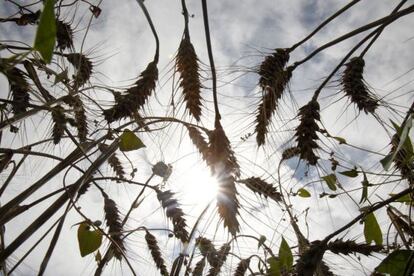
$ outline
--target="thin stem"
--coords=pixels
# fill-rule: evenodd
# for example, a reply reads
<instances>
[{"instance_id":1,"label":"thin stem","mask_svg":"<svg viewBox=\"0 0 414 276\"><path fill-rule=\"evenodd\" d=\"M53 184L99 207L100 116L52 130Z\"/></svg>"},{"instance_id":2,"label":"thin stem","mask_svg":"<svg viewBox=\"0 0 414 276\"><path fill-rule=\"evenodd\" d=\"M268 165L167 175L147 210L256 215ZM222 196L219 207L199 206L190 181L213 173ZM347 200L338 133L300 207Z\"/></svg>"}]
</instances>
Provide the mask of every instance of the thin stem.
<instances>
[{"instance_id":1,"label":"thin stem","mask_svg":"<svg viewBox=\"0 0 414 276\"><path fill-rule=\"evenodd\" d=\"M212 79L212 85L213 95L215 114L215 125L217 126L221 118L221 117L218 106L217 91L217 86L216 73L211 43L210 32L208 18L207 0L202 0L202 6L203 14L204 26L206 38L207 48L209 59L211 69Z\"/></svg>"},{"instance_id":2,"label":"thin stem","mask_svg":"<svg viewBox=\"0 0 414 276\"><path fill-rule=\"evenodd\" d=\"M354 0L349 3L336 12L324 21L313 31L307 36L303 39L295 44L291 47L289 48L289 52L293 51L294 50L312 37L319 31L334 19L347 10L353 6L357 3L361 1L359 0Z\"/></svg>"},{"instance_id":3,"label":"thin stem","mask_svg":"<svg viewBox=\"0 0 414 276\"><path fill-rule=\"evenodd\" d=\"M342 227L329 235L325 237L324 242L328 242L330 239L344 231L348 229L363 218L368 214L372 213L377 210L395 201L403 196L413 192L413 188L408 188L399 193L394 195L386 200L383 201L373 205Z\"/></svg>"},{"instance_id":4,"label":"thin stem","mask_svg":"<svg viewBox=\"0 0 414 276\"><path fill-rule=\"evenodd\" d=\"M309 60L322 51L343 41L351 37L375 27L383 24L387 24L391 23L399 18L414 12L414 5L412 5L407 8L396 13L382 18L365 25L350 32L342 36L323 45L314 51L305 58L300 61L295 62L292 66L292 69L296 69L295 68Z\"/></svg>"},{"instance_id":5,"label":"thin stem","mask_svg":"<svg viewBox=\"0 0 414 276\"><path fill-rule=\"evenodd\" d=\"M383 25L381 28L373 38L362 52L361 51L360 57L364 57L364 56L368 51L370 48L375 42L381 34L383 30L384 30L386 25ZM391 14L395 14L407 1L408 0L402 0L394 9Z\"/></svg>"},{"instance_id":6,"label":"thin stem","mask_svg":"<svg viewBox=\"0 0 414 276\"><path fill-rule=\"evenodd\" d=\"M138 4L141 8L144 13L147 20L150 26L152 32L154 36L156 44L156 52L154 58L155 63L158 63L159 57L159 51L160 45L158 36L149 13L144 4L144 1L142 0L136 0Z\"/></svg>"},{"instance_id":7,"label":"thin stem","mask_svg":"<svg viewBox=\"0 0 414 276\"><path fill-rule=\"evenodd\" d=\"M189 28L189 14L186 5L185 0L181 0L182 7L183 11L182 11L184 19L185 26L184 28L184 32L185 38L189 40L190 39Z\"/></svg>"}]
</instances>

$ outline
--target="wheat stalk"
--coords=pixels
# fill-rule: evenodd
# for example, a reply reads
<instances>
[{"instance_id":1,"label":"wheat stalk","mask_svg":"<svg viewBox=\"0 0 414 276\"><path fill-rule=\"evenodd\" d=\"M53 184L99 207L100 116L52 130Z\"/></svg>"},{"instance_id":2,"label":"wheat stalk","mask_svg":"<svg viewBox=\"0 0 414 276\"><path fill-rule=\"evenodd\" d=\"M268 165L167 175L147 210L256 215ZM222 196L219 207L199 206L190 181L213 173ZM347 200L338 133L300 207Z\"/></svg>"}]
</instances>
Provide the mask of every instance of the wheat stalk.
<instances>
[{"instance_id":1,"label":"wheat stalk","mask_svg":"<svg viewBox=\"0 0 414 276\"><path fill-rule=\"evenodd\" d=\"M83 103L79 95L71 96L73 95L67 95L64 100L69 106L73 107L74 111L75 125L77 129L78 133L78 137L81 142L85 142L87 138L88 130L87 120L85 108Z\"/></svg>"},{"instance_id":2,"label":"wheat stalk","mask_svg":"<svg viewBox=\"0 0 414 276\"><path fill-rule=\"evenodd\" d=\"M118 209L115 202L111 199L104 193L104 208L106 223L109 229L109 234L111 238L111 247L113 251L115 257L119 260L121 260L125 248L122 237L122 231L123 231Z\"/></svg>"},{"instance_id":3,"label":"wheat stalk","mask_svg":"<svg viewBox=\"0 0 414 276\"><path fill-rule=\"evenodd\" d=\"M73 75L75 87L77 88L83 86L90 78L92 73L93 67L93 65L89 58L84 55L85 54L77 53L69 53L71 54L66 54L64 55L67 59L74 67L76 70L76 72L74 76Z\"/></svg>"},{"instance_id":4,"label":"wheat stalk","mask_svg":"<svg viewBox=\"0 0 414 276\"><path fill-rule=\"evenodd\" d=\"M52 133L53 141L55 145L59 143L63 135L64 135L66 120L63 107L59 105L58 105L54 107L53 106L51 114L53 122L53 128Z\"/></svg>"},{"instance_id":5,"label":"wheat stalk","mask_svg":"<svg viewBox=\"0 0 414 276\"><path fill-rule=\"evenodd\" d=\"M346 67L342 76L341 83L343 86L343 90L348 97L350 97L351 102L355 103L360 111L361 109L366 113L374 113L378 105L378 101L372 97L370 92L367 86L364 81L363 75L363 71L365 63L362 57L353 57L346 65Z\"/></svg>"},{"instance_id":6,"label":"wheat stalk","mask_svg":"<svg viewBox=\"0 0 414 276\"><path fill-rule=\"evenodd\" d=\"M185 104L186 102L186 107L189 112L196 120L196 121L200 121L201 111L202 106L200 93L201 85L199 72L198 59L196 53L192 44L188 37L184 37L181 42L179 46L178 52L176 58L176 69L180 76L180 87L182 88Z\"/></svg>"},{"instance_id":7,"label":"wheat stalk","mask_svg":"<svg viewBox=\"0 0 414 276\"><path fill-rule=\"evenodd\" d=\"M188 130L189 136L192 142L196 147L204 160L207 161L208 158L209 146L205 139L201 133L197 128L187 125L186 126Z\"/></svg>"},{"instance_id":8,"label":"wheat stalk","mask_svg":"<svg viewBox=\"0 0 414 276\"><path fill-rule=\"evenodd\" d=\"M197 262L194 268L192 275L195 276L202 276L202 274L206 264L206 257L204 257L199 261Z\"/></svg>"},{"instance_id":9,"label":"wheat stalk","mask_svg":"<svg viewBox=\"0 0 414 276\"><path fill-rule=\"evenodd\" d=\"M64 22L60 20L56 20L56 39L57 43L56 47L62 50L62 51L69 47L69 49L73 48L73 31L70 25L70 24Z\"/></svg>"},{"instance_id":10,"label":"wheat stalk","mask_svg":"<svg viewBox=\"0 0 414 276\"><path fill-rule=\"evenodd\" d=\"M215 259L215 263L211 264L211 267L207 275L210 276L215 276L219 275L221 269L226 260L231 248L229 244L225 243L227 244L222 245L218 251L217 252L217 256Z\"/></svg>"},{"instance_id":11,"label":"wheat stalk","mask_svg":"<svg viewBox=\"0 0 414 276\"><path fill-rule=\"evenodd\" d=\"M266 57L260 66L258 73L260 77L259 80L259 85L262 91L263 96L258 108L256 119L256 126L255 131L257 135L256 139L259 147L265 143L265 137L268 132L268 126L270 123L272 115L276 110L279 99L281 98L286 87L291 77L291 71L289 68L285 70L284 68L289 59L289 53L287 49L277 49L273 54Z\"/></svg>"},{"instance_id":12,"label":"wheat stalk","mask_svg":"<svg viewBox=\"0 0 414 276\"><path fill-rule=\"evenodd\" d=\"M313 151L318 148L316 141L319 139L317 135L317 131L319 131L319 127L316 122L320 120L319 108L319 104L316 100L312 99L309 103L299 109L299 113L298 114L300 123L296 130L295 137L296 135L297 147L300 152L300 158L307 161L311 165L316 165L318 158Z\"/></svg>"},{"instance_id":13,"label":"wheat stalk","mask_svg":"<svg viewBox=\"0 0 414 276\"><path fill-rule=\"evenodd\" d=\"M372 254L373 252L377 252L381 251L383 247L379 245L359 244L352 240L348 240L344 241L340 239L328 243L327 248L327 249L336 254L341 254L348 255L352 253L359 253L368 256Z\"/></svg>"},{"instance_id":14,"label":"wheat stalk","mask_svg":"<svg viewBox=\"0 0 414 276\"><path fill-rule=\"evenodd\" d=\"M12 95L12 109L15 114L23 113L28 109L30 97L29 94L30 87L23 72L16 67L12 67L3 71L5 75L8 80L10 88L10 91Z\"/></svg>"},{"instance_id":15,"label":"wheat stalk","mask_svg":"<svg viewBox=\"0 0 414 276\"><path fill-rule=\"evenodd\" d=\"M109 109L103 111L105 119L109 122L113 122L120 119L132 116L139 108L143 107L147 100L151 95L155 88L158 75L157 63L154 61L149 63L145 70L141 73L138 79L132 87L128 88L124 94L119 94L121 93L114 94L115 98L115 102L114 106Z\"/></svg>"},{"instance_id":16,"label":"wheat stalk","mask_svg":"<svg viewBox=\"0 0 414 276\"><path fill-rule=\"evenodd\" d=\"M148 231L146 231L145 239L153 259L157 267L160 271L161 275L166 276L170 275L169 274L165 265L164 259L162 258L161 251L158 245L156 238Z\"/></svg>"},{"instance_id":17,"label":"wheat stalk","mask_svg":"<svg viewBox=\"0 0 414 276\"><path fill-rule=\"evenodd\" d=\"M157 197L160 202L162 206L166 211L166 216L171 219L173 225L174 235L184 243L188 241L188 233L186 229L187 226L183 211L179 206L178 202L173 196L175 194L168 190L164 191L159 191L161 190L156 189Z\"/></svg>"},{"instance_id":18,"label":"wheat stalk","mask_svg":"<svg viewBox=\"0 0 414 276\"><path fill-rule=\"evenodd\" d=\"M300 149L297 147L293 147L285 149L282 153L282 160L287 160L291 158L300 154Z\"/></svg>"},{"instance_id":19,"label":"wheat stalk","mask_svg":"<svg viewBox=\"0 0 414 276\"><path fill-rule=\"evenodd\" d=\"M246 185L246 187L247 187L255 193L257 193L262 196L266 198L270 198L277 202L281 202L281 195L272 184L270 184L258 177L251 177L246 179L240 180L237 181Z\"/></svg>"},{"instance_id":20,"label":"wheat stalk","mask_svg":"<svg viewBox=\"0 0 414 276\"><path fill-rule=\"evenodd\" d=\"M123 179L125 179L125 172L119 159L114 152L108 159L108 163L114 171L118 178ZM99 148L103 153L108 147L108 145L104 144L100 144L99 147ZM117 182L120 182L118 179Z\"/></svg>"},{"instance_id":21,"label":"wheat stalk","mask_svg":"<svg viewBox=\"0 0 414 276\"><path fill-rule=\"evenodd\" d=\"M250 259L242 259L237 266L235 271L234 276L244 276L246 272L249 267L250 261Z\"/></svg>"},{"instance_id":22,"label":"wheat stalk","mask_svg":"<svg viewBox=\"0 0 414 276\"><path fill-rule=\"evenodd\" d=\"M212 174L217 177L219 186L219 191L217 194L217 207L220 218L223 219L224 226L228 228L229 232L234 236L239 230L239 223L237 219L239 204L237 197L237 190L235 184L235 176L240 177L240 169L237 163L234 153L231 148L230 143L220 123L216 123L216 129L209 134L209 149L207 161L212 171Z\"/></svg>"}]
</instances>

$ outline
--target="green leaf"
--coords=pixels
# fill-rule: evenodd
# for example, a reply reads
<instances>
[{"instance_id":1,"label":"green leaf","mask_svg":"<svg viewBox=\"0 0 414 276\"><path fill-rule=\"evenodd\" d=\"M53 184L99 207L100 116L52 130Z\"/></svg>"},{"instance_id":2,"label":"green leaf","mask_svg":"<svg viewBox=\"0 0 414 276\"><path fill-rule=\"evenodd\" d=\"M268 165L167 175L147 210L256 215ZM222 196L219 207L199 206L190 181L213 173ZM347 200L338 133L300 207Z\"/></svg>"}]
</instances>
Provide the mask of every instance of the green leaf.
<instances>
[{"instance_id":1,"label":"green leaf","mask_svg":"<svg viewBox=\"0 0 414 276\"><path fill-rule=\"evenodd\" d=\"M329 175L325 176L322 177L322 178L327 184L330 190L335 191L337 190L336 183L337 180L336 175L332 174Z\"/></svg>"},{"instance_id":2,"label":"green leaf","mask_svg":"<svg viewBox=\"0 0 414 276\"><path fill-rule=\"evenodd\" d=\"M267 259L267 263L269 263L269 267L268 272L266 275L271 276L280 276L280 264L279 260L273 257L271 257Z\"/></svg>"},{"instance_id":3,"label":"green leaf","mask_svg":"<svg viewBox=\"0 0 414 276\"><path fill-rule=\"evenodd\" d=\"M300 197L305 197L303 198L311 197L311 196L310 192L305 189L306 188L300 188L297 193Z\"/></svg>"},{"instance_id":4,"label":"green leaf","mask_svg":"<svg viewBox=\"0 0 414 276\"><path fill-rule=\"evenodd\" d=\"M354 178L358 176L358 172L354 167L354 169L346 171L340 172L339 173L345 176L349 177Z\"/></svg>"},{"instance_id":5,"label":"green leaf","mask_svg":"<svg viewBox=\"0 0 414 276\"><path fill-rule=\"evenodd\" d=\"M401 276L410 275L410 271L406 271L408 267L410 264L410 260L413 255L414 255L414 251L412 250L396 250L386 257L375 269L376 272L390 274L390 276Z\"/></svg>"},{"instance_id":6,"label":"green leaf","mask_svg":"<svg viewBox=\"0 0 414 276\"><path fill-rule=\"evenodd\" d=\"M382 245L383 240L381 228L379 226L375 216L373 213L370 213L365 216L364 223L364 234L367 244L371 244L372 241L374 241L376 245Z\"/></svg>"},{"instance_id":7,"label":"green leaf","mask_svg":"<svg viewBox=\"0 0 414 276\"><path fill-rule=\"evenodd\" d=\"M410 194L407 194L403 196L398 198L397 200L396 198L396 202L405 203L407 205L411 205L409 204L413 205L414 203L414 199L412 198L411 198ZM393 196L396 195L392 193L388 195Z\"/></svg>"},{"instance_id":8,"label":"green leaf","mask_svg":"<svg viewBox=\"0 0 414 276\"><path fill-rule=\"evenodd\" d=\"M97 230L91 230L91 227L88 222L83 222L79 225L78 232L78 240L80 252L81 256L83 257L95 251L101 246L102 240L102 235L101 231Z\"/></svg>"},{"instance_id":9,"label":"green leaf","mask_svg":"<svg viewBox=\"0 0 414 276\"><path fill-rule=\"evenodd\" d=\"M366 175L365 172L363 172L364 178L362 182L361 181L362 187L362 191L361 198L359 203L361 204L367 200L368 198L368 191L369 183Z\"/></svg>"},{"instance_id":10,"label":"green leaf","mask_svg":"<svg viewBox=\"0 0 414 276\"><path fill-rule=\"evenodd\" d=\"M384 157L384 158L380 160L380 162L383 167L385 171L388 171L391 166L392 163L395 156L393 155L395 154L388 154L388 155Z\"/></svg>"},{"instance_id":11,"label":"green leaf","mask_svg":"<svg viewBox=\"0 0 414 276\"><path fill-rule=\"evenodd\" d=\"M347 143L345 139L341 137L334 136L331 138L333 138L339 142L339 144L346 144Z\"/></svg>"},{"instance_id":12,"label":"green leaf","mask_svg":"<svg viewBox=\"0 0 414 276\"><path fill-rule=\"evenodd\" d=\"M261 235L258 242L258 248L259 250L260 246L262 246L266 240L266 237L263 235Z\"/></svg>"},{"instance_id":13,"label":"green leaf","mask_svg":"<svg viewBox=\"0 0 414 276\"><path fill-rule=\"evenodd\" d=\"M391 122L396 130L396 132L399 138L399 143L395 150L380 161L383 167L386 172L390 168L393 161L398 152L403 148L405 152L406 158L406 160L410 160L414 153L413 152L413 148L412 143L409 136L409 133L412 126L413 116L412 118L412 114L406 122L405 122L404 126L400 127L395 123L392 120Z\"/></svg>"},{"instance_id":14,"label":"green leaf","mask_svg":"<svg viewBox=\"0 0 414 276\"><path fill-rule=\"evenodd\" d=\"M141 140L131 131L128 129L126 129L120 137L120 140L119 147L121 151L130 151L139 149L145 146Z\"/></svg>"},{"instance_id":15,"label":"green leaf","mask_svg":"<svg viewBox=\"0 0 414 276\"><path fill-rule=\"evenodd\" d=\"M41 14L39 23L35 39L34 45L34 49L38 50L42 57L45 62L50 63L52 58L54 48L56 39L56 21L54 11L54 6L55 0L45 0L44 8Z\"/></svg>"},{"instance_id":16,"label":"green leaf","mask_svg":"<svg viewBox=\"0 0 414 276\"><path fill-rule=\"evenodd\" d=\"M281 268L287 269L286 270L286 271L290 271L292 267L293 263L293 256L290 247L282 235L282 239L279 250L279 261Z\"/></svg>"}]
</instances>

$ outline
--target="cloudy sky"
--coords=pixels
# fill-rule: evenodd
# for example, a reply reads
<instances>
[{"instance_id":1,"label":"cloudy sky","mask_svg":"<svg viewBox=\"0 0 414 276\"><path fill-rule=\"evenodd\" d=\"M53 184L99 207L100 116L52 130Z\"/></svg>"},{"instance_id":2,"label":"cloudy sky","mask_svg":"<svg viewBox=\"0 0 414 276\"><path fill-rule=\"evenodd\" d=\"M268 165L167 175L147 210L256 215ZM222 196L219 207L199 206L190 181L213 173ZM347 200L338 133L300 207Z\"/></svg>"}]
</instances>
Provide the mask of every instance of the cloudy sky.
<instances>
[{"instance_id":1,"label":"cloudy sky","mask_svg":"<svg viewBox=\"0 0 414 276\"><path fill-rule=\"evenodd\" d=\"M294 1L283 0L239 1L208 1L212 45L218 80L218 95L223 125L242 168L242 178L258 176L277 186L279 161L283 150L295 145L293 134L298 122L295 118L298 109L309 101L318 86L355 44L368 33L359 35L327 49L296 69L271 125L267 145L258 149L254 134L255 111L261 95L256 72L263 58L277 48L289 47L303 38L324 20L348 2L328 0ZM342 194L335 198L319 198L319 194L329 191L318 177L331 173L329 152L333 151L343 167L350 168L357 165L369 172L384 173L378 161L387 153L390 136L389 118L401 123L403 114L413 101L413 72L414 61L412 57L414 16L408 15L389 26L365 56L365 80L383 104L377 111L377 118L361 113L341 92L338 73L320 94L321 124L333 136L344 137L351 146L341 145L331 139L324 139L322 158L316 168L310 167L294 158L284 163L281 169L281 184L288 193L304 187L312 194L311 198L290 197L302 231L310 240L321 239L359 214L360 190ZM94 63L94 72L91 83L97 87L87 95L99 100L104 107L111 106L112 95L100 87L128 87L154 57L155 43L144 14L134 0L90 2L101 7L102 14L93 19L86 3L67 9L59 18L73 25L76 51L80 51L83 40L83 51ZM214 239L217 247L230 238L216 214L215 197L216 182L181 126L174 124L159 124L160 131L140 135L147 148L123 155L117 151L128 174L132 165L138 170L134 180L144 182L151 173L151 166L160 161L173 165L173 173L167 181L155 177L151 184L161 184L177 193L191 230L196 220L208 204L213 201L202 218L196 233ZM145 111L145 116L173 116L194 123L184 111L174 72L174 58L183 35L184 23L180 1L146 0L145 4L152 18L160 40L159 78L155 94ZM286 213L280 205L265 200L248 191L244 186L238 186L241 209L241 234L257 236L266 235L268 245L277 253L282 234L292 247L297 244ZM289 64L301 60L318 47L360 26L389 14L399 1L361 1L291 53ZM96 267L93 255L80 258L74 225L83 220L74 210L68 217L45 275L92 275ZM205 100L201 125L213 130L214 112L212 105L211 74L209 70L201 5L201 1L187 0L191 40L199 57L203 87L202 96ZM49 113L41 113L19 123L20 133L3 132L0 148L18 148L50 137L52 125ZM0 199L3 205L50 170L57 162L30 156ZM143 225L150 228L171 227L153 192L147 192L139 208L134 211L125 228L134 229ZM138 275L157 275L141 230L126 239L127 254ZM326 262L339 275L368 275L379 261L380 255L370 259L342 258L327 255ZM20 40L32 46L37 26L18 26L11 22L0 24L1 43L14 44ZM117 205L124 216L140 188L108 181L102 185ZM26 214L19 216L6 225L6 245L31 223L32 219L53 201L45 201ZM104 220L102 196L97 189L91 189L79 202L82 211L93 220ZM15 275L35 275L50 241L50 234L15 271ZM177 239L168 237L166 231L154 231L169 269L177 255L185 250ZM63 179L72 184L80 175L71 169L68 176L59 175L26 202L30 202L53 190L62 187ZM74 148L72 142L68 139L55 147L51 142L39 145L34 150L64 157ZM241 258L253 254L262 254L255 241L242 237L233 247L233 252ZM56 216L13 254L7 262L10 269L59 216ZM373 188L369 198L373 202L401 189L395 182ZM104 275L132 275L125 262L111 261L104 271ZM359 187L362 178L353 179L337 176L347 192ZM363 241L362 225L357 224L341 237ZM18 11L13 4L3 1L0 5L0 18L6 18ZM223 268L224 275L230 275L239 261L236 257L230 257ZM0 98L8 98L8 84L6 78L0 75ZM94 105L87 114L91 127L96 119L101 122L98 108ZM389 226L380 212L378 219L384 234ZM370 183L382 183L386 177L369 175ZM112 175L111 169L105 165L100 169L103 174ZM61 66L70 66L61 58L55 58ZM0 58L8 57L11 53L1 50ZM85 169L91 163L84 161L78 164ZM194 246L192 242L187 250L191 254ZM3 182L7 177L7 172L0 177ZM405 7L412 5L414 1L407 1ZM97 139L102 132L90 136Z\"/></svg>"}]
</instances>

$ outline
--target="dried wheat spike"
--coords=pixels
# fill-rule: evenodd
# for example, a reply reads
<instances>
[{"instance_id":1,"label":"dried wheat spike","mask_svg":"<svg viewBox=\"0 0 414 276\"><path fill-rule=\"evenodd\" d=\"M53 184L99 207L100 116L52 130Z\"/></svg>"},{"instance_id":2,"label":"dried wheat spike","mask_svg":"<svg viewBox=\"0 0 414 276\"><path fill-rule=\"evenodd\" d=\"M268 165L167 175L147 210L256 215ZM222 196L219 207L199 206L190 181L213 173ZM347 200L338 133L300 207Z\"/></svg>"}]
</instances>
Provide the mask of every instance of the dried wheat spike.
<instances>
[{"instance_id":1,"label":"dried wheat spike","mask_svg":"<svg viewBox=\"0 0 414 276\"><path fill-rule=\"evenodd\" d=\"M237 219L239 204L237 197L237 190L235 184L235 176L240 177L240 169L237 163L237 161L231 148L230 143L221 125L218 123L214 131L210 133L209 141L210 143L209 148L209 152L207 161L213 173L217 178L219 183L219 191L217 195L217 205L220 218L223 219L224 226L228 228L229 232L234 236L239 230L239 223Z\"/></svg>"},{"instance_id":2,"label":"dried wheat spike","mask_svg":"<svg viewBox=\"0 0 414 276\"><path fill-rule=\"evenodd\" d=\"M206 257L204 257L199 261L197 262L194 268L192 275L195 276L202 276L202 274L206 264Z\"/></svg>"},{"instance_id":3,"label":"dried wheat spike","mask_svg":"<svg viewBox=\"0 0 414 276\"><path fill-rule=\"evenodd\" d=\"M156 237L152 235L152 234L147 231L146 232L145 239L153 259L157 267L160 271L161 275L166 276L170 275L169 274L165 265L164 259L162 258L161 251L157 243Z\"/></svg>"},{"instance_id":4,"label":"dried wheat spike","mask_svg":"<svg viewBox=\"0 0 414 276\"><path fill-rule=\"evenodd\" d=\"M260 104L259 105L256 117L256 126L255 131L257 134L256 138L258 146L264 145L266 135L268 132L268 126L270 123L271 117L276 110L279 99L282 97L284 91L290 80L292 72L290 68L284 69L289 59L289 54L287 49L276 49L275 53L266 57L262 63L258 72L260 76L259 83L263 96Z\"/></svg>"},{"instance_id":5,"label":"dried wheat spike","mask_svg":"<svg viewBox=\"0 0 414 276\"><path fill-rule=\"evenodd\" d=\"M410 154L408 154L404 148L405 147L401 147L395 155L394 162L396 168L400 171L403 178L407 179L410 183L414 183L414 164L410 159L409 161ZM397 149L400 142L400 139L398 134L397 133L392 136L391 143L392 147L390 153L391 154L393 154Z\"/></svg>"},{"instance_id":6,"label":"dried wheat spike","mask_svg":"<svg viewBox=\"0 0 414 276\"><path fill-rule=\"evenodd\" d=\"M61 49L62 51L66 49L67 48L73 48L73 32L71 27L70 24L64 22L60 20L56 20L57 33L56 34L57 44L57 48Z\"/></svg>"},{"instance_id":7,"label":"dried wheat spike","mask_svg":"<svg viewBox=\"0 0 414 276\"><path fill-rule=\"evenodd\" d=\"M120 161L114 152L108 159L108 163L114 171L117 177L121 179L125 179L125 172ZM105 144L101 144L100 143L99 148L101 151L101 152L105 152L108 147L109 146ZM117 182L119 183L120 181L118 180Z\"/></svg>"},{"instance_id":8,"label":"dried wheat spike","mask_svg":"<svg viewBox=\"0 0 414 276\"><path fill-rule=\"evenodd\" d=\"M196 120L196 121L200 121L201 111L202 106L200 93L201 85L199 72L198 59L195 51L190 39L185 37L181 42L178 51L176 59L176 68L180 75L180 86L183 90L184 101L186 102L186 107L189 112Z\"/></svg>"},{"instance_id":9,"label":"dried wheat spike","mask_svg":"<svg viewBox=\"0 0 414 276\"><path fill-rule=\"evenodd\" d=\"M125 248L122 237L122 231L123 231L118 209L115 202L111 199L104 193L104 208L106 223L109 229L109 234L111 238L112 247L114 255L118 260L121 260Z\"/></svg>"},{"instance_id":10,"label":"dried wheat spike","mask_svg":"<svg viewBox=\"0 0 414 276\"><path fill-rule=\"evenodd\" d=\"M290 147L292 148L288 148L283 151L282 156L282 160L287 160L291 158L300 154L300 149L297 147Z\"/></svg>"},{"instance_id":11,"label":"dried wheat spike","mask_svg":"<svg viewBox=\"0 0 414 276\"><path fill-rule=\"evenodd\" d=\"M277 48L273 54L266 56L263 62L261 64L258 73L260 77L259 84L262 90L266 90L270 87L274 87L274 85L277 81L278 75L283 69L289 60L289 53L287 49Z\"/></svg>"},{"instance_id":12,"label":"dried wheat spike","mask_svg":"<svg viewBox=\"0 0 414 276\"><path fill-rule=\"evenodd\" d=\"M217 256L217 252L212 243L209 239L203 237L199 237L196 239L196 243L200 251L201 255L205 257L211 266L217 262L216 260Z\"/></svg>"},{"instance_id":13,"label":"dried wheat spike","mask_svg":"<svg viewBox=\"0 0 414 276\"><path fill-rule=\"evenodd\" d=\"M189 136L191 140L198 150L202 156L203 160L207 161L208 156L208 152L209 148L208 144L205 139L197 128L187 125Z\"/></svg>"},{"instance_id":14,"label":"dried wheat spike","mask_svg":"<svg viewBox=\"0 0 414 276\"><path fill-rule=\"evenodd\" d=\"M275 111L276 111L278 102L282 96L285 89L291 77L291 71L288 67L288 69L278 72L278 75L273 86L267 86L265 90L262 91L263 95L261 103L259 105L256 117L256 126L255 131L257 134L256 138L258 146L265 145L265 138L268 131L268 127L271 121L271 118Z\"/></svg>"},{"instance_id":15,"label":"dried wheat spike","mask_svg":"<svg viewBox=\"0 0 414 276\"><path fill-rule=\"evenodd\" d=\"M347 255L353 253L359 253L368 256L372 253L381 251L383 247L378 245L361 244L357 244L356 242L352 240L348 240L344 241L340 239L335 240L335 241L328 243L327 248L327 249L336 254L342 254Z\"/></svg>"},{"instance_id":16,"label":"dried wheat spike","mask_svg":"<svg viewBox=\"0 0 414 276\"><path fill-rule=\"evenodd\" d=\"M239 182L245 184L249 189L258 194L265 197L266 198L270 198L277 202L281 201L281 195L272 184L270 184L258 177L250 177L250 178L239 180Z\"/></svg>"},{"instance_id":17,"label":"dried wheat spike","mask_svg":"<svg viewBox=\"0 0 414 276\"><path fill-rule=\"evenodd\" d=\"M119 94L121 93L114 94L115 98L115 102L114 106L109 109L103 111L105 119L110 123L123 118L129 117L146 103L147 99L151 95L155 88L158 77L158 71L156 62L152 61L154 62L149 63L147 67L140 75L134 86L130 87L125 94Z\"/></svg>"},{"instance_id":18,"label":"dried wheat spike","mask_svg":"<svg viewBox=\"0 0 414 276\"><path fill-rule=\"evenodd\" d=\"M367 86L364 81L363 75L363 71L365 63L362 57L353 57L346 65L346 67L342 76L341 83L343 86L343 90L346 95L350 97L351 102L355 103L360 111L362 110L366 113L374 113L378 105L378 101L373 98Z\"/></svg>"},{"instance_id":19,"label":"dried wheat spike","mask_svg":"<svg viewBox=\"0 0 414 276\"><path fill-rule=\"evenodd\" d=\"M211 267L208 273L208 276L215 276L219 275L221 268L225 262L229 253L231 248L229 244L223 244L217 252L217 256L216 261L214 264L211 264Z\"/></svg>"},{"instance_id":20,"label":"dried wheat spike","mask_svg":"<svg viewBox=\"0 0 414 276\"><path fill-rule=\"evenodd\" d=\"M69 95L65 98L64 102L73 107L74 111L74 115L76 124L75 125L77 129L80 142L85 142L87 137L88 131L86 112L84 106L84 105L81 99L78 95L74 96Z\"/></svg>"},{"instance_id":21,"label":"dried wheat spike","mask_svg":"<svg viewBox=\"0 0 414 276\"><path fill-rule=\"evenodd\" d=\"M80 87L84 85L90 78L92 73L93 65L89 58L84 55L85 54L75 53L69 53L71 54L66 54L65 56L70 63L75 67L77 71L73 78L75 83L75 87Z\"/></svg>"},{"instance_id":22,"label":"dried wheat spike","mask_svg":"<svg viewBox=\"0 0 414 276\"><path fill-rule=\"evenodd\" d=\"M233 176L227 176L219 180L219 188L220 190L217 195L217 206L219 215L221 219L223 219L224 226L228 228L229 232L234 236L239 232L239 223L237 219L239 204L237 197L237 191L235 185Z\"/></svg>"},{"instance_id":23,"label":"dried wheat spike","mask_svg":"<svg viewBox=\"0 0 414 276\"><path fill-rule=\"evenodd\" d=\"M30 96L29 95L30 86L26 79L25 75L21 70L16 67L12 67L11 69L3 71L7 78L10 86L10 91L12 95L12 109L15 115L16 114L22 113L26 111L29 105Z\"/></svg>"},{"instance_id":24,"label":"dried wheat spike","mask_svg":"<svg viewBox=\"0 0 414 276\"><path fill-rule=\"evenodd\" d=\"M318 137L316 132L319 131L319 127L316 122L320 120L319 108L319 104L316 100L312 99L309 103L299 109L299 114L298 112L300 123L296 130L295 134L297 143L297 147L300 151L300 158L307 161L311 165L316 165L318 158L313 151L318 148L316 141Z\"/></svg>"},{"instance_id":25,"label":"dried wheat spike","mask_svg":"<svg viewBox=\"0 0 414 276\"><path fill-rule=\"evenodd\" d=\"M213 131L209 132L209 148L207 161L211 168L213 174L221 175L221 173L228 174L232 174L237 177L241 176L240 175L240 168L239 166L233 150L232 149L229 141L220 123L218 123ZM217 168L219 170L216 172Z\"/></svg>"},{"instance_id":26,"label":"dried wheat spike","mask_svg":"<svg viewBox=\"0 0 414 276\"><path fill-rule=\"evenodd\" d=\"M297 275L306 276L313 276L315 271L322 266L322 259L324 254L326 250L326 244L319 241L313 241L309 249L304 252L299 258L296 263L296 271ZM329 272L329 267L328 270Z\"/></svg>"},{"instance_id":27,"label":"dried wheat spike","mask_svg":"<svg viewBox=\"0 0 414 276\"><path fill-rule=\"evenodd\" d=\"M174 235L184 243L188 241L188 237L189 235L186 229L187 227L183 212L179 205L178 201L172 196L175 194L168 190L164 191L156 190L158 199L161 203L162 207L166 210L166 216L171 219L173 225Z\"/></svg>"},{"instance_id":28,"label":"dried wheat spike","mask_svg":"<svg viewBox=\"0 0 414 276\"><path fill-rule=\"evenodd\" d=\"M64 112L64 110L61 105L56 105L58 106L53 107L51 112L53 123L53 128L52 133L53 141L55 145L59 143L61 139L64 134L65 129L66 119Z\"/></svg>"},{"instance_id":29,"label":"dried wheat spike","mask_svg":"<svg viewBox=\"0 0 414 276\"><path fill-rule=\"evenodd\" d=\"M250 259L242 259L239 263L234 274L234 276L244 276L246 272L249 267L250 261Z\"/></svg>"}]
</instances>

